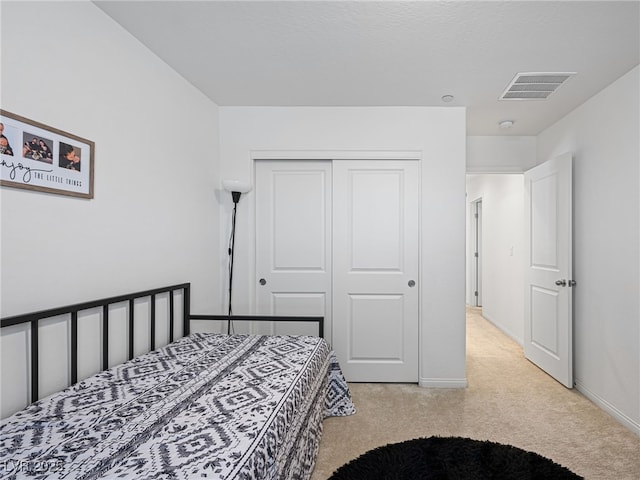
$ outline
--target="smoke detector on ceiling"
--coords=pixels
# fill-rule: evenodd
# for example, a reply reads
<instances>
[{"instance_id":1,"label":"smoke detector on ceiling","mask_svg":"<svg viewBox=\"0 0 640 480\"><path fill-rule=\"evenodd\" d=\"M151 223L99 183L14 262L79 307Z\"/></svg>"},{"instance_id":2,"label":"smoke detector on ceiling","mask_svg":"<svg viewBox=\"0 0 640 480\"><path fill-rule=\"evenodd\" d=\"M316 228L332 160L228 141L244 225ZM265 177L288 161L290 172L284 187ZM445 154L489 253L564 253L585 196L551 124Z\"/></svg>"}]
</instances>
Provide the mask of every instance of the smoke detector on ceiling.
<instances>
[{"instance_id":1,"label":"smoke detector on ceiling","mask_svg":"<svg viewBox=\"0 0 640 480\"><path fill-rule=\"evenodd\" d=\"M563 72L559 73L541 72L528 72L524 73L518 73L498 99L503 100L545 100L570 78L577 72Z\"/></svg>"}]
</instances>

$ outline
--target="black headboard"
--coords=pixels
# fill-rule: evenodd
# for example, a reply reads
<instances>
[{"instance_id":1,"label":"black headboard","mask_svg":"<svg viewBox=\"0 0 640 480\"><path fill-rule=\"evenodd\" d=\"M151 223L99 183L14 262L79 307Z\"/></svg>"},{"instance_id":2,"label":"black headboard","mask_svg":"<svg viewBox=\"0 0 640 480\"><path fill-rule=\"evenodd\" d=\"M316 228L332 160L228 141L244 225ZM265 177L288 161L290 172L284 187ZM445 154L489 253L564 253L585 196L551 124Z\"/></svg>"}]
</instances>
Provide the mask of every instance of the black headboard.
<instances>
[{"instance_id":1,"label":"black headboard","mask_svg":"<svg viewBox=\"0 0 640 480\"><path fill-rule=\"evenodd\" d=\"M183 335L190 334L190 320L238 321L303 322L314 322L318 324L319 337L324 337L324 316L280 316L258 315L211 315L191 314L190 305L190 282L90 301L82 303L13 316L0 319L0 327L4 328L16 325L30 323L30 367L31 403L39 400L39 369L38 356L39 350L38 321L62 315L70 315L71 322L70 347L71 385L78 382L78 314L83 311L102 307L102 318L101 327L102 347L101 370L109 369L109 307L113 305L128 302L128 359L134 358L134 346L135 314L134 302L139 299L150 299L150 350L155 350L156 324L156 295L168 295L169 303L169 342L174 341L174 297L182 293L182 309Z\"/></svg>"},{"instance_id":2,"label":"black headboard","mask_svg":"<svg viewBox=\"0 0 640 480\"><path fill-rule=\"evenodd\" d=\"M49 309L0 319L0 324L2 328L26 323L30 323L31 387L31 401L35 402L39 398L38 391L39 376L38 365L39 342L38 337L38 321L61 315L71 315L71 384L75 384L77 380L78 365L77 361L78 349L78 340L77 329L78 313L87 310L101 307L103 311L103 320L101 329L102 343L102 354L101 369L105 371L108 367L109 339L109 306L120 303L129 302L128 317L129 340L128 351L129 360L134 357L134 301L141 298L150 298L150 326L151 350L155 350L155 330L156 326L155 297L160 294L168 294L169 302L169 340L174 341L174 297L176 293L183 293L183 335L189 334L190 328L190 283L181 284L95 300L77 304Z\"/></svg>"}]
</instances>

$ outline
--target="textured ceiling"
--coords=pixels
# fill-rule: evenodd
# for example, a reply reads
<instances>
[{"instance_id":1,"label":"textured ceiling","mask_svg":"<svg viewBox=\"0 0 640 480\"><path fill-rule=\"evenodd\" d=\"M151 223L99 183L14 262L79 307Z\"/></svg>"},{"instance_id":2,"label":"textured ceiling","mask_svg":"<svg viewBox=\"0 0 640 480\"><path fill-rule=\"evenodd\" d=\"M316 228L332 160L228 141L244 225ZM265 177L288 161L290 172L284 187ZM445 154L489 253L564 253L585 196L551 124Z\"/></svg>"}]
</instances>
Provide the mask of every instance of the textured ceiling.
<instances>
[{"instance_id":1,"label":"textured ceiling","mask_svg":"<svg viewBox=\"0 0 640 480\"><path fill-rule=\"evenodd\" d=\"M640 63L640 1L411 1L149 1L100 1L94 3L219 106L467 106L468 135L536 135ZM506 101L497 99L518 72L577 72L545 101ZM510 131L500 130L497 123L508 118L516 123ZM441 97L448 93L456 98L450 103L443 103Z\"/></svg>"}]
</instances>

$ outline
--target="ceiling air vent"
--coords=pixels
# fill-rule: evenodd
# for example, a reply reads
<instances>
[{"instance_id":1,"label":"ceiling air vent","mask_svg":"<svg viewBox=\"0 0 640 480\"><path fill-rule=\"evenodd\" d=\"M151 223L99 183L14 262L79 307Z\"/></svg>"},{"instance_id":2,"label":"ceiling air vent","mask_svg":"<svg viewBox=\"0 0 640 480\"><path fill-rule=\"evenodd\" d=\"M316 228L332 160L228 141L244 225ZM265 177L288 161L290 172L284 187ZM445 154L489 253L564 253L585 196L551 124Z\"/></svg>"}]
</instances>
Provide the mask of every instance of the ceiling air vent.
<instances>
[{"instance_id":1,"label":"ceiling air vent","mask_svg":"<svg viewBox=\"0 0 640 480\"><path fill-rule=\"evenodd\" d=\"M511 82L499 98L501 100L545 100L573 75L575 75L575 72L552 73L529 72L527 73L518 73Z\"/></svg>"}]
</instances>

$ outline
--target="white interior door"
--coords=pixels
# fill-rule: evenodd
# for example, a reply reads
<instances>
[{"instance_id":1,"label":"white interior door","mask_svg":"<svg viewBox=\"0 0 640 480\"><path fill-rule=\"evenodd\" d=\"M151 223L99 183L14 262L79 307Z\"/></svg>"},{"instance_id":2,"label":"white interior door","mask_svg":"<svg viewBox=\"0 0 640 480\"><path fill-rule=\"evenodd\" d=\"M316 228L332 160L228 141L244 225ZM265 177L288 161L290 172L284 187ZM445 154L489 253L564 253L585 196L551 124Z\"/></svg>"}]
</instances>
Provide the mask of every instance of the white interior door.
<instances>
[{"instance_id":1,"label":"white interior door","mask_svg":"<svg viewBox=\"0 0 640 480\"><path fill-rule=\"evenodd\" d=\"M566 153L525 172L525 218L527 258L526 270L524 351L527 358L569 388L573 388L572 348L573 344L572 321L572 292L574 283L572 275L572 154Z\"/></svg>"},{"instance_id":2,"label":"white interior door","mask_svg":"<svg viewBox=\"0 0 640 480\"><path fill-rule=\"evenodd\" d=\"M417 161L336 161L333 165L333 346L348 381L395 382L416 382L418 378L418 283L419 195L419 165Z\"/></svg>"},{"instance_id":3,"label":"white interior door","mask_svg":"<svg viewBox=\"0 0 640 480\"><path fill-rule=\"evenodd\" d=\"M261 314L282 315L308 315L325 317L325 338L331 339L331 179L331 161L279 161L261 160L256 162L256 285L257 312ZM254 325L253 332L272 334L296 334L317 335L317 325L305 323L280 323L268 325Z\"/></svg>"}]
</instances>

